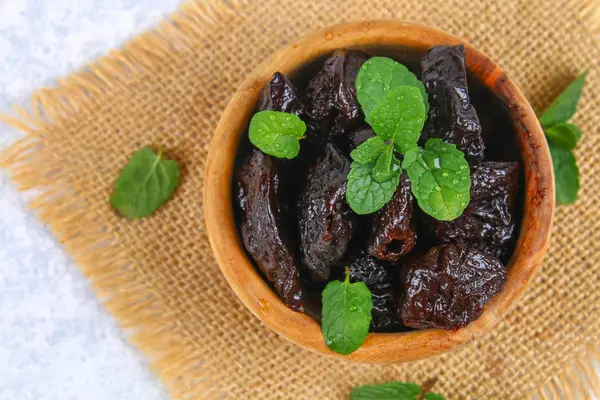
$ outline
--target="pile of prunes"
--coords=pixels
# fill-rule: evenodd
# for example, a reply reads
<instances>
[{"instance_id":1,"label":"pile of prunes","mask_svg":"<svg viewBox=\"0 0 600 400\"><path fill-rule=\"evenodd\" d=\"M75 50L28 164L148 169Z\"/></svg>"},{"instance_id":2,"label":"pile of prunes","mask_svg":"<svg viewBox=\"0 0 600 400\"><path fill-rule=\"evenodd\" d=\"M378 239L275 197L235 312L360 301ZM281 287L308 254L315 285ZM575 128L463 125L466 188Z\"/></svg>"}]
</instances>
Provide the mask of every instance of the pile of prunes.
<instances>
[{"instance_id":1,"label":"pile of prunes","mask_svg":"<svg viewBox=\"0 0 600 400\"><path fill-rule=\"evenodd\" d=\"M416 204L405 171L391 201L374 214L358 216L349 208L345 196L351 151L374 134L365 120L356 97L355 82L360 66L372 56L362 51L338 50L325 61L312 78L299 78L296 85L282 73L276 72L261 93L256 111L271 110L297 114L307 125L306 139L302 140L299 156L291 160L273 158L252 146L245 135L239 148L234 182L234 208L243 244L258 269L288 307L320 320L321 292L330 280L344 280L344 267L349 267L351 281L363 281L372 292L373 306L371 332L391 332L429 328L457 329L478 318L487 302L502 290L507 278L506 264L514 249L522 207L519 159L515 132L508 112L500 101L481 84L468 88L464 47L439 46L430 49L420 60L403 60L423 82L429 97L429 112L420 143L430 138L439 138L454 145L465 154L471 168L471 200L463 215L452 221L439 221L423 213Z\"/></svg>"}]
</instances>

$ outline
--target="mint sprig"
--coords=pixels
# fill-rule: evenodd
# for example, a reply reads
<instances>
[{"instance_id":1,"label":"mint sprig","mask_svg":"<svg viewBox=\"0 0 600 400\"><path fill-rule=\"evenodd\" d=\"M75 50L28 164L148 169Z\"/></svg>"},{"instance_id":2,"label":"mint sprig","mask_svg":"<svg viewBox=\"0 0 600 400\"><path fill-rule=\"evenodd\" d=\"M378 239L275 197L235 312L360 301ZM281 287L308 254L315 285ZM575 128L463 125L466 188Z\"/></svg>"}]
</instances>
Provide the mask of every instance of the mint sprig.
<instances>
[{"instance_id":1,"label":"mint sprig","mask_svg":"<svg viewBox=\"0 0 600 400\"><path fill-rule=\"evenodd\" d=\"M444 397L438 394L432 392L422 393L423 391L419 386L413 383L399 382L388 382L388 383L369 385L365 385L351 389L350 400L416 400L420 399L431 400L444 400Z\"/></svg>"},{"instance_id":2,"label":"mint sprig","mask_svg":"<svg viewBox=\"0 0 600 400\"><path fill-rule=\"evenodd\" d=\"M582 134L578 127L568 121L576 112L578 103L588 71L587 69L569 85L553 102L547 110L542 113L539 119L544 129L549 146L554 169L556 196L556 201L561 204L572 204L576 201L580 185L579 171L573 151L581 138Z\"/></svg>"},{"instance_id":3,"label":"mint sprig","mask_svg":"<svg viewBox=\"0 0 600 400\"><path fill-rule=\"evenodd\" d=\"M363 282L350 283L350 269L346 268L345 281L332 281L328 283L322 294L322 332L327 346L332 350L340 354L347 355L357 350L365 341L372 318L371 313L373 306L371 292Z\"/></svg>"},{"instance_id":4,"label":"mint sprig","mask_svg":"<svg viewBox=\"0 0 600 400\"><path fill-rule=\"evenodd\" d=\"M411 189L420 207L428 214L440 220L453 220L462 214L470 199L470 170L462 152L452 145L447 145L439 139L428 142L422 151L417 144L427 116L428 100L424 85L403 65L386 57L374 57L363 64L357 76L356 87L358 100L365 115L365 119L372 127L376 137L368 140L351 153L353 160L348 178L346 197L351 209L358 214L367 214L377 211L390 201L399 182L401 169L405 169L411 182ZM404 158L402 165L394 156L394 150L402 154ZM445 166L438 165L442 159Z\"/></svg>"},{"instance_id":5,"label":"mint sprig","mask_svg":"<svg viewBox=\"0 0 600 400\"><path fill-rule=\"evenodd\" d=\"M300 150L300 145L299 141L305 133L307 128L305 123L295 114L269 110L256 113L251 119L249 129L249 141L264 153L279 158L293 159L297 156Z\"/></svg>"}]
</instances>

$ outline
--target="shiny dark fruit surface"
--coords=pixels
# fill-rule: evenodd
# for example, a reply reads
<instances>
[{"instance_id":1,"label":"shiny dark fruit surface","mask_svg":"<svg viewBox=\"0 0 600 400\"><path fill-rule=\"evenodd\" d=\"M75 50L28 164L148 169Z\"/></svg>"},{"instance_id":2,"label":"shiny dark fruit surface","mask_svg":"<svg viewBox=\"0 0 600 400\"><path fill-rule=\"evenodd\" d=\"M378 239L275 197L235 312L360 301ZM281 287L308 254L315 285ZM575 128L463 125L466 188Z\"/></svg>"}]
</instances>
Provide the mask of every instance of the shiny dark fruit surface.
<instances>
[{"instance_id":1,"label":"shiny dark fruit surface","mask_svg":"<svg viewBox=\"0 0 600 400\"><path fill-rule=\"evenodd\" d=\"M414 198L411 191L411 184L405 172L400 177L400 182L390 202L372 216L372 224L367 248L370 255L379 259L389 261L398 261L400 257L411 252L417 243L416 214L413 210L414 206Z\"/></svg>"},{"instance_id":2,"label":"shiny dark fruit surface","mask_svg":"<svg viewBox=\"0 0 600 400\"><path fill-rule=\"evenodd\" d=\"M469 246L454 244L447 244L431 249L427 254L417 257L406 264L402 270L399 284L400 298L398 313L405 325L420 329L429 328L458 329L479 318L486 303L502 290L507 278L506 269L497 259Z\"/></svg>"},{"instance_id":3,"label":"shiny dark fruit surface","mask_svg":"<svg viewBox=\"0 0 600 400\"><path fill-rule=\"evenodd\" d=\"M453 221L439 221L432 218L427 218L427 224L431 226L432 232L436 242L463 242L491 255L498 258L506 258L509 254L512 243L515 238L516 230L515 202L519 181L519 164L515 162L485 162L471 169L471 179L472 183L470 204L462 215Z\"/></svg>"},{"instance_id":4,"label":"shiny dark fruit surface","mask_svg":"<svg viewBox=\"0 0 600 400\"><path fill-rule=\"evenodd\" d=\"M363 63L371 57L365 53L351 50L337 50L325 62L323 66L312 80L308 83L307 96L311 118L324 129L335 136L343 134L359 125L364 119L356 97L355 83L358 72Z\"/></svg>"},{"instance_id":5,"label":"shiny dark fruit surface","mask_svg":"<svg viewBox=\"0 0 600 400\"><path fill-rule=\"evenodd\" d=\"M346 179L350 166L349 159L333 144L329 142L326 146L323 154L309 171L306 182L298 203L298 227L300 247L302 254L302 262L315 280L325 280L329 278L332 266L342 259L346 251L355 229L355 215L350 209L345 199L346 187Z\"/></svg>"},{"instance_id":6,"label":"shiny dark fruit surface","mask_svg":"<svg viewBox=\"0 0 600 400\"><path fill-rule=\"evenodd\" d=\"M470 101L466 75L464 46L439 46L431 48L423 57L421 67L422 79L429 96L430 107L429 118L422 135L423 142L430 138L441 138L445 141L456 145L458 149L464 152L468 161L475 164L483 160L485 149L482 133L482 128L475 110Z\"/></svg>"},{"instance_id":7,"label":"shiny dark fruit surface","mask_svg":"<svg viewBox=\"0 0 600 400\"><path fill-rule=\"evenodd\" d=\"M245 248L256 262L259 268L266 278L273 286L286 305L297 311L302 311L302 291L299 279L299 272L293 248L290 239L288 229L289 223L285 221L289 211L281 202L280 197L279 174L276 160L255 149L250 157L239 168L236 185L237 189L237 202L239 207L241 219L240 224L241 234Z\"/></svg>"},{"instance_id":8,"label":"shiny dark fruit surface","mask_svg":"<svg viewBox=\"0 0 600 400\"><path fill-rule=\"evenodd\" d=\"M373 304L371 328L372 332L388 332L393 331L406 330L396 312L398 299L397 298L397 278L399 269L397 265L382 262L374 258L363 252L361 252L358 256L354 257L349 264L350 278L351 282L355 282L359 281L364 282L371 291Z\"/></svg>"}]
</instances>

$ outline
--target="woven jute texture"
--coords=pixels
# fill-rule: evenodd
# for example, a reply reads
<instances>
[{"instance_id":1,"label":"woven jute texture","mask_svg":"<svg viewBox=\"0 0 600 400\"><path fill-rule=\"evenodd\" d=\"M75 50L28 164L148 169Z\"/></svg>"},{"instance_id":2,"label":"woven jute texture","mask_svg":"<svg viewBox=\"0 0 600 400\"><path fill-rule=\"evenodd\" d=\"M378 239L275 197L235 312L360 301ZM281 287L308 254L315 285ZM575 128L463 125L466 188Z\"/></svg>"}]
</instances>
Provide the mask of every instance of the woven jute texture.
<instances>
[{"instance_id":1,"label":"woven jute texture","mask_svg":"<svg viewBox=\"0 0 600 400\"><path fill-rule=\"evenodd\" d=\"M546 398L566 398L575 392L588 393L584 386L600 386L591 367L600 347L600 212L597 204L600 197L600 47L593 32L599 25L597 3L574 0L478 0L466 2L443 0L358 0L338 1L264 0L253 2L196 0L183 6L170 20L75 74L59 81L56 87L35 92L30 109L2 117L4 121L26 132L28 136L3 153L3 163L21 190L37 189L38 195L31 205L73 257L107 307L139 347L174 398L283 399L344 399L353 385L401 379L421 383L436 378L434 390L452 399L521 399L536 395ZM514 79L537 111L543 109L581 70L591 68L575 121L585 133L576 153L582 173L580 198L576 205L557 209L551 247L542 269L524 297L499 325L466 347L434 359L402 365L372 365L350 364L305 351L270 332L241 305L225 282L211 253L204 224L202 194L204 168L210 137L227 102L246 75L276 49L303 34L334 23L379 18L390 18L421 22L461 36L496 61ZM161 147L183 167L181 183L173 199L152 216L132 223L115 215L107 201L117 175L132 152L147 145Z\"/></svg>"}]
</instances>

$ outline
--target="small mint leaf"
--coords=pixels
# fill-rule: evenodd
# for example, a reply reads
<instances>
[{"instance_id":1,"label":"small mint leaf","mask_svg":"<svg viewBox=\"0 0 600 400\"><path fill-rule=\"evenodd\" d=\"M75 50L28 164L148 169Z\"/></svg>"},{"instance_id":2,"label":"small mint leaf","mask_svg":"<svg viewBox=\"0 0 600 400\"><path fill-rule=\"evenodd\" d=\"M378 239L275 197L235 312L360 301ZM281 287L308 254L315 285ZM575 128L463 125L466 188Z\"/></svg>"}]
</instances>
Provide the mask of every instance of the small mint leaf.
<instances>
[{"instance_id":1,"label":"small mint leaf","mask_svg":"<svg viewBox=\"0 0 600 400\"><path fill-rule=\"evenodd\" d=\"M179 182L179 169L177 163L172 160L163 160L161 151L157 156L150 148L143 148L132 155L128 163L121 171L115 183L115 188L110 197L110 203L120 214L129 219L136 219L144 217L155 211L171 197Z\"/></svg>"},{"instance_id":2,"label":"small mint leaf","mask_svg":"<svg viewBox=\"0 0 600 400\"><path fill-rule=\"evenodd\" d=\"M391 145L387 145L383 152L381 153L374 166L372 172L372 176L375 181L379 183L382 183L390 179L392 172L392 166L393 148Z\"/></svg>"},{"instance_id":3,"label":"small mint leaf","mask_svg":"<svg viewBox=\"0 0 600 400\"><path fill-rule=\"evenodd\" d=\"M384 150L387 146L387 145L382 138L376 136L368 139L353 150L350 154L351 158L355 161L361 164L365 164L370 163L376 161L379 156Z\"/></svg>"},{"instance_id":4,"label":"small mint leaf","mask_svg":"<svg viewBox=\"0 0 600 400\"><path fill-rule=\"evenodd\" d=\"M322 293L322 331L327 347L340 354L347 355L357 350L364 342L368 333L372 317L371 313L373 306L371 293L367 286L362 282L350 283L348 269L346 269L346 277L344 281L330 281Z\"/></svg>"},{"instance_id":5,"label":"small mint leaf","mask_svg":"<svg viewBox=\"0 0 600 400\"><path fill-rule=\"evenodd\" d=\"M421 93L417 88L410 86L399 86L388 93L376 104L371 113L371 124L375 133L384 140L393 140L396 148L399 152L403 154L410 149L415 146L418 140L426 118L426 114Z\"/></svg>"},{"instance_id":6,"label":"small mint leaf","mask_svg":"<svg viewBox=\"0 0 600 400\"><path fill-rule=\"evenodd\" d=\"M371 112L377 103L389 92L397 87L405 85L417 87L420 91L422 95L422 99L426 112L428 112L429 106L427 93L421 81L403 65L390 58L382 57L372 57L363 64L360 69L356 79L357 99L365 115L366 122L370 123L370 116Z\"/></svg>"},{"instance_id":7,"label":"small mint leaf","mask_svg":"<svg viewBox=\"0 0 600 400\"><path fill-rule=\"evenodd\" d=\"M562 148L566 150L573 150L576 146L581 137L581 132L574 124L568 123L559 123L545 129L546 136L551 143Z\"/></svg>"},{"instance_id":8,"label":"small mint leaf","mask_svg":"<svg viewBox=\"0 0 600 400\"><path fill-rule=\"evenodd\" d=\"M573 204L577 198L580 185L579 176L579 171L574 154L572 152L550 143L549 146L554 169L555 182L556 198L557 203L568 205L569 204Z\"/></svg>"},{"instance_id":9,"label":"small mint leaf","mask_svg":"<svg viewBox=\"0 0 600 400\"><path fill-rule=\"evenodd\" d=\"M589 71L590 70L586 70L569 85L553 102L547 110L543 112L539 119L542 126L546 128L562 122L567 122L575 113L577 108L577 104L581 95L585 79Z\"/></svg>"},{"instance_id":10,"label":"small mint leaf","mask_svg":"<svg viewBox=\"0 0 600 400\"><path fill-rule=\"evenodd\" d=\"M279 158L293 159L298 155L300 148L299 140L302 138L307 129L306 125L297 115L283 112L266 110L257 113L251 118L249 129L249 138L252 144L253 144L264 153Z\"/></svg>"},{"instance_id":11,"label":"small mint leaf","mask_svg":"<svg viewBox=\"0 0 600 400\"><path fill-rule=\"evenodd\" d=\"M421 388L417 385L413 383L395 382L388 382L388 383L369 385L365 385L351 389L350 400L416 400L421 393Z\"/></svg>"},{"instance_id":12,"label":"small mint leaf","mask_svg":"<svg viewBox=\"0 0 600 400\"><path fill-rule=\"evenodd\" d=\"M469 203L471 182L470 177L470 168L463 154L455 145L446 143L439 139L428 139L423 150L414 148L405 154L402 166L406 171L411 182L411 189L421 209L429 215L439 220L450 221L460 216Z\"/></svg>"},{"instance_id":13,"label":"small mint leaf","mask_svg":"<svg viewBox=\"0 0 600 400\"><path fill-rule=\"evenodd\" d=\"M351 168L347 178L346 200L352 210L356 213L362 215L372 213L382 208L386 203L390 201L398 185L401 172L400 162L393 157L390 176L388 180L382 182L378 182L373 178L372 173L375 163L364 164L360 164L356 161L351 164Z\"/></svg>"}]
</instances>

